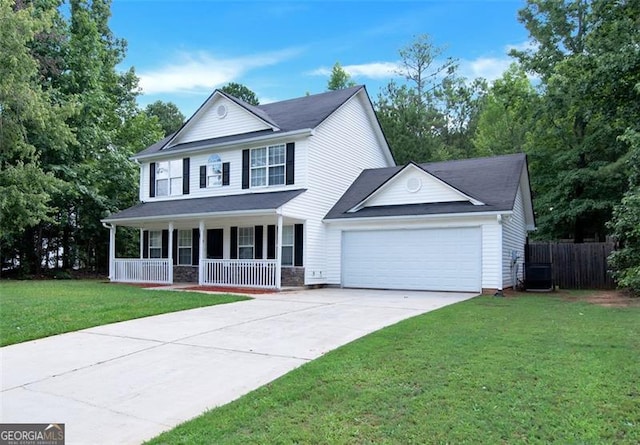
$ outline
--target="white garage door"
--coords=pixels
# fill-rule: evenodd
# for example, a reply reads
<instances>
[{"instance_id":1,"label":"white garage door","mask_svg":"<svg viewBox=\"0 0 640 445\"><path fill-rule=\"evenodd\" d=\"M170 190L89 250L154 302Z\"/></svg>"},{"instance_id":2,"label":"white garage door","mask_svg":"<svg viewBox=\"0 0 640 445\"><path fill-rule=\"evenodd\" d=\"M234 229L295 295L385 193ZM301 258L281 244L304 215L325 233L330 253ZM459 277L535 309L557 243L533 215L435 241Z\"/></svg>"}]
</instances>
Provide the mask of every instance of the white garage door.
<instances>
[{"instance_id":1,"label":"white garage door","mask_svg":"<svg viewBox=\"0 0 640 445\"><path fill-rule=\"evenodd\" d=\"M452 228L446 229L394 230L358 231L343 231L342 248L342 283L345 287L455 291L468 291L475 292L481 290L481 228Z\"/></svg>"}]
</instances>

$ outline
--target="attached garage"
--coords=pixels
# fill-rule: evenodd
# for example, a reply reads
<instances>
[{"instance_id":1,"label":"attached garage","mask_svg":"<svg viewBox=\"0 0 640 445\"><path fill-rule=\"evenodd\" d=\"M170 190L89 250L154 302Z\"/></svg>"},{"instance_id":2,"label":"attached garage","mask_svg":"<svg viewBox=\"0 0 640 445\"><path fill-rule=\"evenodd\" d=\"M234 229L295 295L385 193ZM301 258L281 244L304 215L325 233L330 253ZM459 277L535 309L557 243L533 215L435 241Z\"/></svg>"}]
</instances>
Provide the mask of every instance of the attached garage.
<instances>
[{"instance_id":1,"label":"attached garage","mask_svg":"<svg viewBox=\"0 0 640 445\"><path fill-rule=\"evenodd\" d=\"M447 291L459 291L480 292L482 287L481 246L481 229L477 227L462 227L458 228L348 231L342 232L342 286L347 287Z\"/></svg>"}]
</instances>

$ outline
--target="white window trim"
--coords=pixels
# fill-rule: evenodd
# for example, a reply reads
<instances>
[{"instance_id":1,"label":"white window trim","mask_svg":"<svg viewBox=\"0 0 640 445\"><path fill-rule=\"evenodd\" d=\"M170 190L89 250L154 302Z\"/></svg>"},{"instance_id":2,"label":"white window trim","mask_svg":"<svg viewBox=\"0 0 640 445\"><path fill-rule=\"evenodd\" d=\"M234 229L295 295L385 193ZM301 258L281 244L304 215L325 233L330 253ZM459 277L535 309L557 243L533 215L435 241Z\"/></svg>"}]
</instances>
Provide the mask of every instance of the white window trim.
<instances>
[{"instance_id":1,"label":"white window trim","mask_svg":"<svg viewBox=\"0 0 640 445\"><path fill-rule=\"evenodd\" d=\"M155 259L162 258L162 231L149 231L148 254L148 259ZM153 256L152 254L152 250L159 250L159 256ZM158 240L159 244L157 246L153 245L152 241L154 238ZM157 237L153 236L157 233Z\"/></svg>"},{"instance_id":2,"label":"white window trim","mask_svg":"<svg viewBox=\"0 0 640 445\"><path fill-rule=\"evenodd\" d=\"M255 234L254 227L253 226L249 227L239 227L237 237L237 259L255 259ZM250 235L251 244L241 244L241 237L242 239L241 233L246 230L250 231L251 237ZM246 249L251 248L251 258L242 258L241 253L241 247Z\"/></svg>"},{"instance_id":3,"label":"white window trim","mask_svg":"<svg viewBox=\"0 0 640 445\"><path fill-rule=\"evenodd\" d=\"M156 164L155 193L155 197L175 196L183 195L182 180L184 174L183 170L183 159L178 160L162 161ZM168 172L167 178L158 178L158 171L161 167L161 166L166 163ZM167 190L167 194L160 194L158 184L159 182L164 180L168 181ZM172 190L172 183L174 179L180 179L178 182L177 190ZM177 173L179 170L180 174Z\"/></svg>"},{"instance_id":4,"label":"white window trim","mask_svg":"<svg viewBox=\"0 0 640 445\"><path fill-rule=\"evenodd\" d=\"M210 156L207 162L206 169L206 188L217 188L222 186L223 178L223 163L221 157L215 154ZM219 177L219 182L211 184L213 183L209 179ZM219 167L218 169L219 173L213 174L215 164ZM213 157L217 157L217 161L212 161Z\"/></svg>"},{"instance_id":5,"label":"white window trim","mask_svg":"<svg viewBox=\"0 0 640 445\"><path fill-rule=\"evenodd\" d=\"M176 261L178 265L192 265L193 248L193 244L192 231L190 230L178 230L177 235L178 238L177 243L177 257ZM181 250L186 250L187 248L189 251L189 259L188 263L180 262L181 255L180 254ZM181 244L182 239L181 234L185 234L183 233L188 233L189 240L189 244L185 245Z\"/></svg>"},{"instance_id":6,"label":"white window trim","mask_svg":"<svg viewBox=\"0 0 640 445\"><path fill-rule=\"evenodd\" d=\"M251 188L261 188L273 186L280 186L286 184L286 147L284 143L270 146L254 148L250 150L250 163L249 170L250 174L249 183ZM271 184L269 180L270 176L269 173L271 168L283 167L283 175L281 183ZM254 152L264 149L266 153L265 158L265 165L254 167L251 161L253 158ZM283 150L283 162L271 164L269 162L271 149L276 149L278 148ZM265 185L253 185L254 171L258 170L265 170Z\"/></svg>"},{"instance_id":7,"label":"white window trim","mask_svg":"<svg viewBox=\"0 0 640 445\"><path fill-rule=\"evenodd\" d=\"M293 225L283 225L283 233L282 248L281 255L282 261L281 265L291 267L295 265L295 229ZM284 248L291 248L291 263L287 265L284 261ZM285 244L284 230L290 228L291 232L291 244Z\"/></svg>"}]
</instances>

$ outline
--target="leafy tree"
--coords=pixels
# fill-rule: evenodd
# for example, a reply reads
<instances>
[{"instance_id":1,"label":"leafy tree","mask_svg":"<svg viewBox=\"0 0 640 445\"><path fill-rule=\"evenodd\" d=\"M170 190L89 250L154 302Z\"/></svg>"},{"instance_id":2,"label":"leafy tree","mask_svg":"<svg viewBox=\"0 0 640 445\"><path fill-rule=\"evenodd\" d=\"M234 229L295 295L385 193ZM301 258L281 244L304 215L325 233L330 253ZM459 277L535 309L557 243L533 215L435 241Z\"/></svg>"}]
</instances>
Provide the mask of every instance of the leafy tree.
<instances>
[{"instance_id":1,"label":"leafy tree","mask_svg":"<svg viewBox=\"0 0 640 445\"><path fill-rule=\"evenodd\" d=\"M519 65L512 64L502 77L494 81L488 91L477 120L477 127L472 138L477 154L481 156L488 156L520 152L524 152L527 146L527 135L534 125L534 115L538 101L538 95L525 73Z\"/></svg>"},{"instance_id":2,"label":"leafy tree","mask_svg":"<svg viewBox=\"0 0 640 445\"><path fill-rule=\"evenodd\" d=\"M185 120L185 117L174 103L170 102L164 102L159 100L149 105L145 108L145 113L150 117L155 116L158 120L163 130L164 136L168 136L176 131L181 127Z\"/></svg>"},{"instance_id":3,"label":"leafy tree","mask_svg":"<svg viewBox=\"0 0 640 445\"><path fill-rule=\"evenodd\" d=\"M619 248L609 257L609 262L618 285L632 290L635 294L640 295L640 132L630 129L621 137L632 145L632 150L627 163L629 170L629 187L618 206L614 210L612 220L607 224L619 244ZM640 83L635 87L640 90Z\"/></svg>"},{"instance_id":4,"label":"leafy tree","mask_svg":"<svg viewBox=\"0 0 640 445\"><path fill-rule=\"evenodd\" d=\"M259 101L257 96L254 92L244 85L235 82L231 82L219 89L232 96L242 100L247 103L255 106L259 105Z\"/></svg>"},{"instance_id":5,"label":"leafy tree","mask_svg":"<svg viewBox=\"0 0 640 445\"><path fill-rule=\"evenodd\" d=\"M327 88L330 91L334 91L351 87L355 86L356 84L351 78L350 74L343 69L339 62L336 62L333 67L331 73L328 83Z\"/></svg>"},{"instance_id":6,"label":"leafy tree","mask_svg":"<svg viewBox=\"0 0 640 445\"><path fill-rule=\"evenodd\" d=\"M606 221L611 218L613 207L619 202L626 187L625 159L629 151L629 144L619 137L630 127L635 126L640 110L640 97L633 87L640 79L639 27L640 5L637 1L613 2L602 0L584 1L530 0L518 16L527 28L535 45L530 50L513 52L525 69L537 75L541 82L540 108L528 138L529 152L532 163L532 185L537 195L536 204L540 236L550 238L570 237L580 243L587 237L604 238Z\"/></svg>"}]
</instances>

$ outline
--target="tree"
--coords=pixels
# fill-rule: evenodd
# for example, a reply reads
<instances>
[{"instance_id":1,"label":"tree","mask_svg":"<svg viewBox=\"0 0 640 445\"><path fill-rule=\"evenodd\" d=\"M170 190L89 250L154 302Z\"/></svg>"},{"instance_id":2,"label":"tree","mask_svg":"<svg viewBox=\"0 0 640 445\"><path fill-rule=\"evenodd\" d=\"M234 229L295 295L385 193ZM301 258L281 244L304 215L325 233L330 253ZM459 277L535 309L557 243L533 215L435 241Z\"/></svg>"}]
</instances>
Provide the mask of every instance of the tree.
<instances>
[{"instance_id":1,"label":"tree","mask_svg":"<svg viewBox=\"0 0 640 445\"><path fill-rule=\"evenodd\" d=\"M222 91L236 98L240 99L249 104L255 106L259 105L259 101L257 96L254 92L244 85L235 82L231 82L219 89Z\"/></svg>"},{"instance_id":2,"label":"tree","mask_svg":"<svg viewBox=\"0 0 640 445\"><path fill-rule=\"evenodd\" d=\"M376 111L397 163L405 163L409 161L422 162L473 156L474 151L471 137L483 99L486 84L481 78L470 83L456 76L457 64L450 57L439 63L444 49L434 46L428 35L417 36L413 43L399 51L401 62L397 73L404 78L404 84L399 84L393 80L382 90L376 103Z\"/></svg>"},{"instance_id":3,"label":"tree","mask_svg":"<svg viewBox=\"0 0 640 445\"><path fill-rule=\"evenodd\" d=\"M61 104L54 95L42 89L38 62L33 56L31 47L39 34L51 30L52 16L49 12L41 14L32 6L13 8L13 1L0 0L0 61L0 113L0 246L2 265L9 258L19 257L21 264L38 266L37 249L25 249L20 242L25 232L50 219L55 211L51 203L51 197L59 184L52 175L45 172L40 159L39 148L45 145L51 149L58 149L74 138L64 121L69 112L68 108Z\"/></svg>"},{"instance_id":4,"label":"tree","mask_svg":"<svg viewBox=\"0 0 640 445\"><path fill-rule=\"evenodd\" d=\"M540 236L553 239L570 237L580 243L588 237L603 238L606 232L605 224L611 217L614 206L619 202L626 187L625 159L628 155L629 145L621 136L630 127L635 127L640 109L640 96L633 87L640 81L640 54L637 50L640 34L637 19L640 14L640 4L636 1L611 2L604 0L576 0L559 2L554 0L530 0L519 15L535 44L530 50L513 52L525 69L539 77L541 84L540 108L528 138L532 175L532 185L537 196L536 205Z\"/></svg>"},{"instance_id":5,"label":"tree","mask_svg":"<svg viewBox=\"0 0 640 445\"><path fill-rule=\"evenodd\" d=\"M345 71L338 61L333 66L330 77L328 81L327 89L330 91L334 91L351 87L355 86L356 84L351 78L350 74Z\"/></svg>"},{"instance_id":6,"label":"tree","mask_svg":"<svg viewBox=\"0 0 640 445\"><path fill-rule=\"evenodd\" d=\"M185 117L174 103L170 102L164 102L159 100L149 105L145 108L145 113L150 117L154 116L158 119L159 123L163 130L164 136L168 136L176 131L181 127L185 120Z\"/></svg>"},{"instance_id":7,"label":"tree","mask_svg":"<svg viewBox=\"0 0 640 445\"><path fill-rule=\"evenodd\" d=\"M489 156L520 152L524 152L527 146L527 136L534 124L534 114L538 101L538 96L526 74L518 64L512 64L502 77L494 81L488 91L477 120L477 127L472 138L477 155L484 156Z\"/></svg>"}]
</instances>

